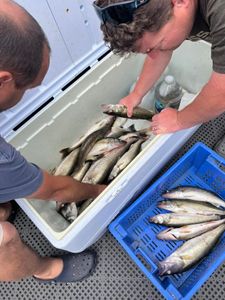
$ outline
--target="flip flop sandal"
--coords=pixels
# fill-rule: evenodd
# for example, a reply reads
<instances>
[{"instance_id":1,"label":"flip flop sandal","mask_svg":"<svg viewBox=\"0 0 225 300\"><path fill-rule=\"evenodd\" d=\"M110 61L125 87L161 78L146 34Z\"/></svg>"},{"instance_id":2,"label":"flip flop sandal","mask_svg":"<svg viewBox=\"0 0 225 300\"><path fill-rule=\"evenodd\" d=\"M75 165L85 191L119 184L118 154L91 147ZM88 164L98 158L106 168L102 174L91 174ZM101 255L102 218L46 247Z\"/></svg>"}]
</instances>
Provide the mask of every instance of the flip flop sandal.
<instances>
[{"instance_id":1,"label":"flip flop sandal","mask_svg":"<svg viewBox=\"0 0 225 300\"><path fill-rule=\"evenodd\" d=\"M60 275L55 278L51 279L40 279L34 276L33 277L35 280L41 283L59 283L57 282L66 283L80 281L89 276L92 274L95 268L96 264L96 258L97 256L95 251L91 250L87 250L85 251L77 254L71 253L60 256L57 257L63 259L63 269Z\"/></svg>"}]
</instances>

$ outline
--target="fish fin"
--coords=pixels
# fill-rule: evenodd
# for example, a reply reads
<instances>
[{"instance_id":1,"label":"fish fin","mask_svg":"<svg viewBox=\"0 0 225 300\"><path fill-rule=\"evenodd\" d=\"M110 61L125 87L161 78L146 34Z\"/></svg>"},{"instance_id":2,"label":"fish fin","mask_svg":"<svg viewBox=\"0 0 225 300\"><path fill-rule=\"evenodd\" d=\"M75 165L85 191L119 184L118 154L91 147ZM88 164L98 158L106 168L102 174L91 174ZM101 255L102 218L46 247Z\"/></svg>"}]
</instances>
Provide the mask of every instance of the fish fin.
<instances>
[{"instance_id":1,"label":"fish fin","mask_svg":"<svg viewBox=\"0 0 225 300\"><path fill-rule=\"evenodd\" d=\"M104 153L101 153L103 154L99 154L92 157L95 159L88 159L88 158L84 161L86 162L90 162L95 161L103 157L104 155Z\"/></svg>"},{"instance_id":2,"label":"fish fin","mask_svg":"<svg viewBox=\"0 0 225 300\"><path fill-rule=\"evenodd\" d=\"M62 160L64 158L71 152L69 147L65 148L64 148L59 151L62 155Z\"/></svg>"},{"instance_id":3,"label":"fish fin","mask_svg":"<svg viewBox=\"0 0 225 300\"><path fill-rule=\"evenodd\" d=\"M135 125L134 124L130 125L127 129L128 130L131 132L136 132Z\"/></svg>"}]
</instances>

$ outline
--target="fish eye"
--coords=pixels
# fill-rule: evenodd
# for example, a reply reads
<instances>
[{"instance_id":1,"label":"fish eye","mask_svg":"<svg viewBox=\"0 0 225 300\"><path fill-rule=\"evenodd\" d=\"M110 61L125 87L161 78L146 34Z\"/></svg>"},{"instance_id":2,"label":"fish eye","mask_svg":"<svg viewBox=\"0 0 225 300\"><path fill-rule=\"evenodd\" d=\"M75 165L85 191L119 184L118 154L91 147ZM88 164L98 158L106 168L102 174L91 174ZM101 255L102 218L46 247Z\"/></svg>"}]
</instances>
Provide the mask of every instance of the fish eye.
<instances>
[{"instance_id":1,"label":"fish eye","mask_svg":"<svg viewBox=\"0 0 225 300\"><path fill-rule=\"evenodd\" d=\"M148 48L145 52L146 54L150 53L153 49L152 48Z\"/></svg>"}]
</instances>

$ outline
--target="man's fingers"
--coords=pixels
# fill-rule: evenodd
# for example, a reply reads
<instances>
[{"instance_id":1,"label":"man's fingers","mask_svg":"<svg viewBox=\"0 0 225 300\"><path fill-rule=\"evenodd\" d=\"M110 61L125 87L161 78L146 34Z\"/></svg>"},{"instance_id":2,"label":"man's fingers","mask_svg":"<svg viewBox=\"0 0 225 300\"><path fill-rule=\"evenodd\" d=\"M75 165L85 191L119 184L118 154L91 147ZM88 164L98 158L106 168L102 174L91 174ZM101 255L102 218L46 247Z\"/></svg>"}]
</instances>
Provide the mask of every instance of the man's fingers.
<instances>
[{"instance_id":1,"label":"man's fingers","mask_svg":"<svg viewBox=\"0 0 225 300\"><path fill-rule=\"evenodd\" d=\"M128 117L132 117L133 112L133 108L127 107L127 115Z\"/></svg>"}]
</instances>

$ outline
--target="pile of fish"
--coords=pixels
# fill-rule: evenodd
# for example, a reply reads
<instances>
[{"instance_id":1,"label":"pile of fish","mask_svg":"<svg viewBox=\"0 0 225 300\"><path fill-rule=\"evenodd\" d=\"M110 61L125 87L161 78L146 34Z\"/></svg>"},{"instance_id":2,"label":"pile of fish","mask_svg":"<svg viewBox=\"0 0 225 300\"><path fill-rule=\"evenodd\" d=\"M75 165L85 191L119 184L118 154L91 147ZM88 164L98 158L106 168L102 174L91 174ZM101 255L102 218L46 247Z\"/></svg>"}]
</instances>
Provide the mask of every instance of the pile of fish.
<instances>
[{"instance_id":1,"label":"pile of fish","mask_svg":"<svg viewBox=\"0 0 225 300\"><path fill-rule=\"evenodd\" d=\"M173 226L172 228L168 228L157 235L157 238L163 240L185 240L185 242L174 252L164 260L159 262L159 274L161 275L179 273L188 269L209 253L225 230L225 209L225 201L208 191L195 187L179 187L162 195L165 198L171 200L162 201L158 203L158 207L173 212L156 215L150 218L151 222L168 226Z\"/></svg>"},{"instance_id":2,"label":"pile of fish","mask_svg":"<svg viewBox=\"0 0 225 300\"><path fill-rule=\"evenodd\" d=\"M148 139L152 139L154 136L151 131L150 127L140 130L136 130L133 124L126 128L124 126L127 119L126 114L120 113L118 111L118 106L123 108L125 106L119 105L114 105L114 113L111 109L109 114L113 114L99 121L92 127L77 141L71 146L60 151L62 155L62 161L54 171L54 175L65 175L70 176L79 181L92 184L108 184L122 172L126 167L138 154L142 148L142 144ZM69 203L57 206L58 212L62 214L69 222L73 222L79 214L80 214L89 206L93 199L88 199L79 206L74 203ZM132 117L142 119L146 119L147 110L136 108ZM107 105L104 105L104 111L107 111L106 107ZM118 115L121 117L116 117ZM112 105L107 106L111 107Z\"/></svg>"}]
</instances>

